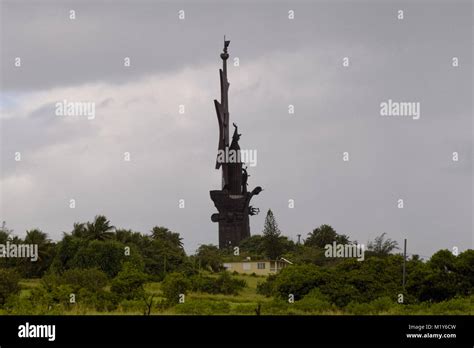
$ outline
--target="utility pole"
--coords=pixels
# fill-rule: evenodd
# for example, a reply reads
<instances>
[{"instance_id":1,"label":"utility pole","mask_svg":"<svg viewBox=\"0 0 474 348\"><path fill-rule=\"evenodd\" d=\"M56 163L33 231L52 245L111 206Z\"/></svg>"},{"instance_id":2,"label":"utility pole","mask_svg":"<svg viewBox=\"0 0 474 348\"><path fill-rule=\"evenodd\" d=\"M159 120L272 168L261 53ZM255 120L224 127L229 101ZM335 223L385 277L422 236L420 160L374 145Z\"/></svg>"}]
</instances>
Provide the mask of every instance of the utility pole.
<instances>
[{"instance_id":1,"label":"utility pole","mask_svg":"<svg viewBox=\"0 0 474 348\"><path fill-rule=\"evenodd\" d=\"M297 244L299 245L300 243L301 234L297 234L298 240Z\"/></svg>"},{"instance_id":2,"label":"utility pole","mask_svg":"<svg viewBox=\"0 0 474 348\"><path fill-rule=\"evenodd\" d=\"M403 267L403 288L405 291L406 279L406 256L407 244L407 240L405 237L404 242L404 250Z\"/></svg>"}]
</instances>

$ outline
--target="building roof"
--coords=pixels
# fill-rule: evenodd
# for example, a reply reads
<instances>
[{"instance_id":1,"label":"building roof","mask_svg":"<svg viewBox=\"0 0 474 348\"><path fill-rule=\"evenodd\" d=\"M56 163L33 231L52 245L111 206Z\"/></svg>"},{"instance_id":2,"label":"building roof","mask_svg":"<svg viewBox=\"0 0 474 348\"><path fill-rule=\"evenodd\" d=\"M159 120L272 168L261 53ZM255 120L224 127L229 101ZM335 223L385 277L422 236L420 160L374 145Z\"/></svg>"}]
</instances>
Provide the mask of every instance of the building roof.
<instances>
[{"instance_id":1,"label":"building roof","mask_svg":"<svg viewBox=\"0 0 474 348\"><path fill-rule=\"evenodd\" d=\"M238 261L224 261L224 263L232 263L251 262L285 262L289 264L293 264L292 262L284 258L280 258L279 260L263 259L258 259L250 260L246 259Z\"/></svg>"}]
</instances>

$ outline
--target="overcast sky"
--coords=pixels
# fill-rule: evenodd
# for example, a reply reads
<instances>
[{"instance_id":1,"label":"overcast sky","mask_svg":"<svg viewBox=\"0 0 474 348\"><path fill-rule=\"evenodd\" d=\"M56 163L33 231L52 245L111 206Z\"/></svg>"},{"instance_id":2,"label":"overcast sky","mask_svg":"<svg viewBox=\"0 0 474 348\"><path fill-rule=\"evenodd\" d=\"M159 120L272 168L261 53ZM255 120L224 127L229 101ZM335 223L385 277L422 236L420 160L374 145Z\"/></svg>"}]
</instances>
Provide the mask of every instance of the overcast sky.
<instances>
[{"instance_id":1,"label":"overcast sky","mask_svg":"<svg viewBox=\"0 0 474 348\"><path fill-rule=\"evenodd\" d=\"M56 240L76 222L92 220L96 214L105 214L115 226L148 233L154 225L166 226L182 235L187 252L194 252L199 244L218 243L217 225L209 219L216 211L208 191L220 188L220 172L214 169L218 140L218 126L212 99L219 98L219 67L224 33L229 40L230 119L239 126L241 148L257 150L257 167L249 167L249 187L262 186L265 190L251 202L262 212L251 220L251 234L261 234L266 211L272 209L283 233L294 240L325 223L363 244L384 232L401 244L408 237L408 253L428 256L440 249L458 247L460 251L473 247L472 94L472 6L470 1L421 2L361 1L240 2L204 1L183 2L141 1L1 1L1 194L0 219L20 237L29 229L40 228ZM55 116L55 104L61 100L95 102L95 118ZM421 118L380 116L380 103L390 100L398 102L419 102ZM131 67L124 67L124 57L131 57ZM179 20L177 11L184 10L185 20ZM459 152L459 162L452 161L453 152ZM76 209L69 208L70 199L76 199ZM185 209L178 208L179 199L185 199ZM288 114L288 104L294 105L295 114ZM124 161L124 152L130 152L131 162ZM404 10L404 20L398 20L398 10ZM21 57L21 67L15 67L15 57ZM453 56L458 58L459 67L452 67ZM397 208L398 199L404 200L404 209ZM349 67L342 66L344 57L349 57ZM75 11L76 19L69 19L70 9ZM288 10L294 10L294 20L288 18ZM185 105L185 114L179 114L179 105ZM21 161L15 161L15 152L21 152ZM349 161L343 161L343 152L349 152ZM294 209L289 208L288 200L294 199ZM239 57L239 66L232 65L235 57Z\"/></svg>"}]
</instances>

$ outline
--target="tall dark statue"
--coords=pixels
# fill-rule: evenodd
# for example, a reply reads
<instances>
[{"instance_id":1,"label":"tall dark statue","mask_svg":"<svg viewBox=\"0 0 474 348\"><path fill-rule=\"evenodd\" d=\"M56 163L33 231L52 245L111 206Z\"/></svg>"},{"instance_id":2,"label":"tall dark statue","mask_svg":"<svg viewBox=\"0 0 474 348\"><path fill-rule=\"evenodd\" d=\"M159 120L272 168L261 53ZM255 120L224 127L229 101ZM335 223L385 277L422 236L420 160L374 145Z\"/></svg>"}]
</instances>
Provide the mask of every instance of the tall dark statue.
<instances>
[{"instance_id":1,"label":"tall dark statue","mask_svg":"<svg viewBox=\"0 0 474 348\"><path fill-rule=\"evenodd\" d=\"M234 131L231 142L229 138L229 110L228 97L229 83L227 77L227 59L229 58L228 49L230 42L224 39L224 49L220 56L223 61L223 68L219 70L220 76L220 85L221 101L214 100L217 116L219 128L218 152L215 169L222 169L222 186L221 190L214 190L210 191L210 195L219 213L211 215L211 221L218 222L219 228L219 248L224 248L235 247L244 239L250 237L250 232L249 215L256 215L260 210L249 205L252 197L259 194L263 188L257 187L250 192L247 189L247 182L249 176L240 159L240 149L239 142L241 134L239 134L237 125L234 122Z\"/></svg>"}]
</instances>

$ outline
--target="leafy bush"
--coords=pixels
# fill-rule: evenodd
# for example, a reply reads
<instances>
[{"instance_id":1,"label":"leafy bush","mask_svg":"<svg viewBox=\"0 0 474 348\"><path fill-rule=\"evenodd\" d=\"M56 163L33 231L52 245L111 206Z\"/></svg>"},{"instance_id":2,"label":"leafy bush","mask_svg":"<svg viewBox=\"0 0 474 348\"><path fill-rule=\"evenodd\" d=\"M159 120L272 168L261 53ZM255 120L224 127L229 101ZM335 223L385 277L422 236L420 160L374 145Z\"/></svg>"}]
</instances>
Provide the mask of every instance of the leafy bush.
<instances>
[{"instance_id":1,"label":"leafy bush","mask_svg":"<svg viewBox=\"0 0 474 348\"><path fill-rule=\"evenodd\" d=\"M168 303L173 304L178 303L180 294L186 294L191 287L191 283L183 274L179 273L171 273L167 275L162 283L161 288L164 296L168 302Z\"/></svg>"},{"instance_id":2,"label":"leafy bush","mask_svg":"<svg viewBox=\"0 0 474 348\"><path fill-rule=\"evenodd\" d=\"M38 287L32 290L31 296L31 300L45 309L49 311L56 309L59 311L67 309L72 305L70 301L71 297L70 297L74 292L72 286L65 284L61 284L58 279L54 276L50 275L42 280L41 286Z\"/></svg>"},{"instance_id":3,"label":"leafy bush","mask_svg":"<svg viewBox=\"0 0 474 348\"><path fill-rule=\"evenodd\" d=\"M243 289L247 285L245 280L241 279L233 278L229 272L221 272L215 282L216 288L218 289L218 293L226 294L230 294L237 295L239 290Z\"/></svg>"},{"instance_id":4,"label":"leafy bush","mask_svg":"<svg viewBox=\"0 0 474 348\"><path fill-rule=\"evenodd\" d=\"M231 294L235 295L243 288L247 285L245 280L232 277L229 272L221 272L217 278L215 277L203 276L202 274L191 277L191 289L194 291L204 292L214 294Z\"/></svg>"},{"instance_id":5,"label":"leafy bush","mask_svg":"<svg viewBox=\"0 0 474 348\"><path fill-rule=\"evenodd\" d=\"M305 295L309 293L312 289L326 284L329 278L329 273L325 270L313 265L292 265L285 268L279 273L274 281L273 290L274 294L283 299L288 299L289 294L293 294L296 301L299 300Z\"/></svg>"},{"instance_id":6,"label":"leafy bush","mask_svg":"<svg viewBox=\"0 0 474 348\"><path fill-rule=\"evenodd\" d=\"M293 304L295 308L304 312L308 312L312 313L329 311L337 308L332 304L327 296L323 295L319 289L313 289L299 301L297 301Z\"/></svg>"},{"instance_id":7,"label":"leafy bush","mask_svg":"<svg viewBox=\"0 0 474 348\"><path fill-rule=\"evenodd\" d=\"M147 275L138 269L132 264L128 263L124 263L123 270L118 273L118 275L112 280L111 287L111 292L115 294L121 298L129 300L143 297L145 293L143 286L147 279Z\"/></svg>"},{"instance_id":8,"label":"leafy bush","mask_svg":"<svg viewBox=\"0 0 474 348\"><path fill-rule=\"evenodd\" d=\"M81 288L77 296L77 301L78 303L90 308L93 308L98 311L110 312L116 309L120 298L114 293L106 291L91 291L85 288Z\"/></svg>"},{"instance_id":9,"label":"leafy bush","mask_svg":"<svg viewBox=\"0 0 474 348\"><path fill-rule=\"evenodd\" d=\"M82 288L89 290L92 292L96 292L104 288L107 284L107 275L103 272L97 269L71 269L64 272L60 278L60 282L64 284L68 284L72 287L74 292L78 292Z\"/></svg>"},{"instance_id":10,"label":"leafy bush","mask_svg":"<svg viewBox=\"0 0 474 348\"><path fill-rule=\"evenodd\" d=\"M16 271L9 269L0 269L0 305L4 305L9 297L18 293L20 289L19 284L20 276Z\"/></svg>"},{"instance_id":11,"label":"leafy bush","mask_svg":"<svg viewBox=\"0 0 474 348\"><path fill-rule=\"evenodd\" d=\"M277 277L277 275L276 274L272 274L268 276L264 282L261 282L257 283L257 293L265 296L268 297L272 296L275 292L274 285L275 287L275 281Z\"/></svg>"},{"instance_id":12,"label":"leafy bush","mask_svg":"<svg viewBox=\"0 0 474 348\"><path fill-rule=\"evenodd\" d=\"M319 288L321 294L325 295L329 302L341 308L352 302L369 302L384 296L392 296L401 292L401 282L398 278L401 273L401 258L397 255L392 255L382 258L372 257L363 262L359 262L353 259L342 260L331 266L320 267L312 264L294 265L286 267L279 274L269 277L266 282L259 284L257 290L261 294L268 296L275 296L286 300L290 294L293 294L296 301L300 300L313 289Z\"/></svg>"},{"instance_id":13,"label":"leafy bush","mask_svg":"<svg viewBox=\"0 0 474 348\"><path fill-rule=\"evenodd\" d=\"M345 307L348 303L353 302L368 302L368 298L365 297L363 292L360 291L357 286L353 284L346 279L333 279L324 285L320 290L325 294L327 294L330 299L330 301L340 308ZM362 282L364 280L358 280Z\"/></svg>"},{"instance_id":14,"label":"leafy bush","mask_svg":"<svg viewBox=\"0 0 474 348\"><path fill-rule=\"evenodd\" d=\"M215 285L215 278L208 276L202 275L201 273L190 278L191 286L190 290L191 289L192 291L209 293L213 294L214 293L218 293L216 288Z\"/></svg>"},{"instance_id":15,"label":"leafy bush","mask_svg":"<svg viewBox=\"0 0 474 348\"><path fill-rule=\"evenodd\" d=\"M37 315L46 314L46 312L42 312L40 307L27 298L23 298L18 295L9 296L3 307L6 311L6 313L13 315Z\"/></svg>"}]
</instances>

